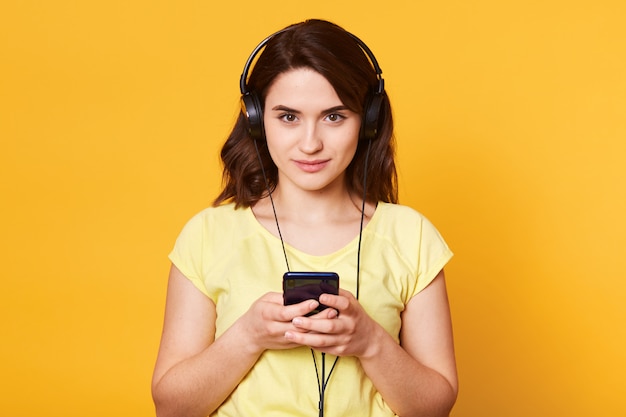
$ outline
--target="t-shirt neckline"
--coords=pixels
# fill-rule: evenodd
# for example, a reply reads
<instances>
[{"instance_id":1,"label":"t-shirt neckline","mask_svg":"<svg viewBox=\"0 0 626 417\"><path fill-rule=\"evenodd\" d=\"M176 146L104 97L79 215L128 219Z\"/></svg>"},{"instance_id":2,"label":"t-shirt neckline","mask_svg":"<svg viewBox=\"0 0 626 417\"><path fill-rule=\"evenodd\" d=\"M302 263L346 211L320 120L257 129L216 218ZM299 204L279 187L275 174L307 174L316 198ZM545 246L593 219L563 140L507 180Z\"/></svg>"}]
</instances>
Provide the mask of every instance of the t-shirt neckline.
<instances>
[{"instance_id":1,"label":"t-shirt neckline","mask_svg":"<svg viewBox=\"0 0 626 417\"><path fill-rule=\"evenodd\" d=\"M285 249L289 252L311 259L329 259L343 254L348 251L354 250L358 247L359 234L357 233L355 237L344 246L336 251L323 255L313 255L296 248L286 242L284 242ZM247 215L254 226L266 239L279 243L281 242L280 238L269 231L256 217L251 206L246 208ZM363 236L370 230L374 228L386 203L382 202L378 202L373 215L368 223L363 227Z\"/></svg>"}]
</instances>

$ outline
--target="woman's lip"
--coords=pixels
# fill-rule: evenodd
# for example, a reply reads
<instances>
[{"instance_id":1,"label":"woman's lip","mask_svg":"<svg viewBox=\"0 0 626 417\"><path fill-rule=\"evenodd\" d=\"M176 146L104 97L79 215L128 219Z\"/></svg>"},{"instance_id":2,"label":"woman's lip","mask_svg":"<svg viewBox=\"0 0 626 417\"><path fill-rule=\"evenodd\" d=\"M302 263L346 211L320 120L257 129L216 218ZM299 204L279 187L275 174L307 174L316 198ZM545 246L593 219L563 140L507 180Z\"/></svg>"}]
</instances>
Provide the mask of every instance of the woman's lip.
<instances>
[{"instance_id":1,"label":"woman's lip","mask_svg":"<svg viewBox=\"0 0 626 417\"><path fill-rule=\"evenodd\" d=\"M311 161L305 160L294 160L294 163L302 170L308 173L312 173L317 172L323 169L327 164L330 160L315 160Z\"/></svg>"}]
</instances>

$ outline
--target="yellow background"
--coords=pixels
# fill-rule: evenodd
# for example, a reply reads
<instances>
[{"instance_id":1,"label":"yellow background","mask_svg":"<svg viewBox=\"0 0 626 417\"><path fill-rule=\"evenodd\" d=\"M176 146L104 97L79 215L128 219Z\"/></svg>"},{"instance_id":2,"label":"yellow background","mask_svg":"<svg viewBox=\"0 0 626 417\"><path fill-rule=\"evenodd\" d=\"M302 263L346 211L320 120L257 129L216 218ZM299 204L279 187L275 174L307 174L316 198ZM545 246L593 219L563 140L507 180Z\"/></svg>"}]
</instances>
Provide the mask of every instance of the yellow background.
<instances>
[{"instance_id":1,"label":"yellow background","mask_svg":"<svg viewBox=\"0 0 626 417\"><path fill-rule=\"evenodd\" d=\"M137 1L3 1L0 7L0 254L2 261L0 371L0 416L151 416L150 377L160 333L168 263L166 256L185 220L211 202L221 182L217 154L238 109L238 77L249 53L264 36L290 23L314 16L333 20L360 36L373 50L381 64L396 115L402 202L425 212L445 236L457 255L447 269L462 387L454 417L625 416L626 330L626 162L626 3L620 0L462 1L364 0L297 2Z\"/></svg>"}]
</instances>

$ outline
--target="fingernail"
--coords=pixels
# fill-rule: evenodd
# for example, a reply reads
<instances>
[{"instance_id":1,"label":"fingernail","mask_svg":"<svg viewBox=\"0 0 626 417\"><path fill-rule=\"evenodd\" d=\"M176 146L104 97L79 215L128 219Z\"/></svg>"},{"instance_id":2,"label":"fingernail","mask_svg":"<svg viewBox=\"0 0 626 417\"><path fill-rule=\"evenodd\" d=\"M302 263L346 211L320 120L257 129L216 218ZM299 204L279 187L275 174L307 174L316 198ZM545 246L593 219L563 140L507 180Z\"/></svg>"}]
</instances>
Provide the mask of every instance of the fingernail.
<instances>
[{"instance_id":1,"label":"fingernail","mask_svg":"<svg viewBox=\"0 0 626 417\"><path fill-rule=\"evenodd\" d=\"M293 339L293 334L290 332L286 332L284 336L285 338L289 340Z\"/></svg>"},{"instance_id":2,"label":"fingernail","mask_svg":"<svg viewBox=\"0 0 626 417\"><path fill-rule=\"evenodd\" d=\"M292 322L294 325L298 325L302 324L302 319L300 318L294 318L292 321Z\"/></svg>"}]
</instances>

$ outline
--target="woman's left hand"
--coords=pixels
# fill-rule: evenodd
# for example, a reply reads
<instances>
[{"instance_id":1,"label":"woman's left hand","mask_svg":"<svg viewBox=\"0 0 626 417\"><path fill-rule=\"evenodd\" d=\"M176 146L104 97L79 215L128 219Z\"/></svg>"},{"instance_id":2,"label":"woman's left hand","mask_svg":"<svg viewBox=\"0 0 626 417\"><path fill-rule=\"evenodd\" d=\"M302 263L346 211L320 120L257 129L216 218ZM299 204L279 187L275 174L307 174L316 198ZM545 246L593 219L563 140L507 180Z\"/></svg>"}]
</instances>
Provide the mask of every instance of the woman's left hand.
<instances>
[{"instance_id":1,"label":"woman's left hand","mask_svg":"<svg viewBox=\"0 0 626 417\"><path fill-rule=\"evenodd\" d=\"M325 294L320 295L320 303L330 307L313 316L309 317L297 317L292 320L293 325L304 331L299 333L293 332L286 332L285 337L295 343L311 347L318 351L338 356L368 357L369 352L374 352L373 342L377 339L378 330L383 330L365 311L358 301L348 290L339 289L339 295Z\"/></svg>"}]
</instances>

